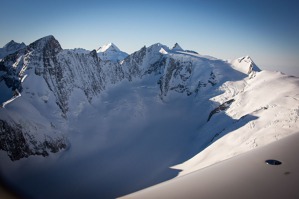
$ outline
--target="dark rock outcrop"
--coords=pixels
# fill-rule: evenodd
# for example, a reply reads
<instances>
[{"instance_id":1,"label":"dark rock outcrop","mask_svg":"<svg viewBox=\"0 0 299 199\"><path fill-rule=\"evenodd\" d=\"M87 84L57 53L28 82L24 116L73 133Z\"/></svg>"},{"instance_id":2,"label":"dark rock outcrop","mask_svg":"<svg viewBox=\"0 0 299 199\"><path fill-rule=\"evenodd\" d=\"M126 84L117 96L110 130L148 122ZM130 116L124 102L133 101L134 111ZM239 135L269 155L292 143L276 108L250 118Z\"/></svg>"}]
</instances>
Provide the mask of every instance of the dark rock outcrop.
<instances>
[{"instance_id":1,"label":"dark rock outcrop","mask_svg":"<svg viewBox=\"0 0 299 199\"><path fill-rule=\"evenodd\" d=\"M66 148L66 143L65 139L61 138L55 140L48 137L45 137L43 141L39 142L32 137L29 132L24 131L21 125L15 123L12 125L5 121L0 120L0 150L8 151L6 152L12 161L18 160L22 158L28 157L32 155L37 155L48 156L50 152L55 153L62 149Z\"/></svg>"}]
</instances>

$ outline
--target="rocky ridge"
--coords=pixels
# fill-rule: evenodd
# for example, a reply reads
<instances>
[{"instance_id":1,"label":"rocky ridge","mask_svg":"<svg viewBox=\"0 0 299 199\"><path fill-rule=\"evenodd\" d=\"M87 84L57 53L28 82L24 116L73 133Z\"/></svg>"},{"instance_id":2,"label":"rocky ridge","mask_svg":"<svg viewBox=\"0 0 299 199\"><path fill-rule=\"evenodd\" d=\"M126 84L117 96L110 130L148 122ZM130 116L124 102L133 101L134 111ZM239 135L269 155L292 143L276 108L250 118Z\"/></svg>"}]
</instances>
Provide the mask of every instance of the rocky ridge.
<instances>
[{"instance_id":1,"label":"rocky ridge","mask_svg":"<svg viewBox=\"0 0 299 199\"><path fill-rule=\"evenodd\" d=\"M0 62L0 83L10 89L11 93L6 98L11 98L18 93L23 96L12 103L27 103L40 115L43 121L35 120L29 117L23 117L14 112L0 110L1 149L7 151L11 159L15 160L32 155L48 155L48 151L56 152L68 146L62 128L52 128L61 125L60 121L67 121L69 112L75 109L78 104L73 104L73 99L85 97L86 102L92 104L93 99L98 98L102 92L122 81L131 81L154 78L160 87L159 95L161 100L165 100L172 95L196 96L209 90L216 90L217 86L228 80L242 79L253 72L258 67L251 67L246 75L237 71L227 62L215 59L209 59L191 51L185 51L177 44L171 49L159 43L150 46L144 47L121 60L116 61L107 57L103 58L105 52L121 52L113 43L104 49L96 51L68 50L63 50L57 40L52 36L47 36L32 43L3 58ZM53 110L54 118L42 114L47 110ZM42 139L37 139L32 133L42 137ZM244 59L238 62L243 63Z\"/></svg>"}]
</instances>

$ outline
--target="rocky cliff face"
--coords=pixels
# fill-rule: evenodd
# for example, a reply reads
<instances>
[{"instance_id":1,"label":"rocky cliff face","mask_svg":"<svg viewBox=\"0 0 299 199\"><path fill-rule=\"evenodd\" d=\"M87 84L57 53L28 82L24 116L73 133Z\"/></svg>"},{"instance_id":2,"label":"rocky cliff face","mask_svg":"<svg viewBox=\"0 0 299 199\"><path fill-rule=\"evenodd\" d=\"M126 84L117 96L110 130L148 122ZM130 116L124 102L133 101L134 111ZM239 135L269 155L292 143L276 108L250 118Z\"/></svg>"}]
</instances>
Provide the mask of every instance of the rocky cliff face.
<instances>
[{"instance_id":1,"label":"rocky cliff face","mask_svg":"<svg viewBox=\"0 0 299 199\"><path fill-rule=\"evenodd\" d=\"M245 76L235 71L229 63L215 59L208 59L190 51L185 51L176 43L176 48L170 49L168 47L158 43L153 45L148 48L144 47L138 51L128 56L121 64L126 78L131 81L135 78L141 79L150 76L155 76L159 78L157 82L160 86L160 97L163 98L167 96L169 92L184 93L187 95L198 94L201 90L206 90L216 85L217 83L233 77L234 78L238 77L240 78ZM233 75L228 75L227 70L232 71Z\"/></svg>"}]
</instances>

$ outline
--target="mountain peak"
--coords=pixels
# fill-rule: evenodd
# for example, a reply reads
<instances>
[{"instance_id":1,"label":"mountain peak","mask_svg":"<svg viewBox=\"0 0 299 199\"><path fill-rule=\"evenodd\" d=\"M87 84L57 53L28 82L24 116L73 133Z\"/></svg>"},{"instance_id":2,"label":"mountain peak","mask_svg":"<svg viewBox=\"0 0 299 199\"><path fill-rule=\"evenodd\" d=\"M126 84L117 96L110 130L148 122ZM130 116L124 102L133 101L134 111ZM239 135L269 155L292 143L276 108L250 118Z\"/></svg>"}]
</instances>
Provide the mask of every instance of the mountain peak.
<instances>
[{"instance_id":1,"label":"mountain peak","mask_svg":"<svg viewBox=\"0 0 299 199\"><path fill-rule=\"evenodd\" d=\"M235 60L231 63L233 67L234 68L239 71L241 72L249 75L252 71L261 71L256 65L253 61L249 55L245 56L239 58Z\"/></svg>"},{"instance_id":2,"label":"mountain peak","mask_svg":"<svg viewBox=\"0 0 299 199\"><path fill-rule=\"evenodd\" d=\"M6 56L13 53L17 52L17 51L22 49L26 47L26 45L22 42L23 43L18 43L13 40L12 40L6 44L3 48L0 48L0 59L1 59Z\"/></svg>"},{"instance_id":3,"label":"mountain peak","mask_svg":"<svg viewBox=\"0 0 299 199\"><path fill-rule=\"evenodd\" d=\"M14 40L11 40L11 41L7 43L7 44L2 47L5 48L6 48L12 45L17 44Z\"/></svg>"},{"instance_id":4,"label":"mountain peak","mask_svg":"<svg viewBox=\"0 0 299 199\"><path fill-rule=\"evenodd\" d=\"M98 51L96 51L100 59L105 61L109 60L114 62L118 62L122 60L126 57L128 56L128 54L122 51L113 43L109 43L105 45L104 45L96 50Z\"/></svg>"},{"instance_id":5,"label":"mountain peak","mask_svg":"<svg viewBox=\"0 0 299 199\"><path fill-rule=\"evenodd\" d=\"M241 57L236 60L240 63L246 63L250 65L250 64L254 64L254 63L250 56L248 55Z\"/></svg>"},{"instance_id":6,"label":"mountain peak","mask_svg":"<svg viewBox=\"0 0 299 199\"><path fill-rule=\"evenodd\" d=\"M175 44L171 50L176 51L184 51L178 43L175 43Z\"/></svg>"},{"instance_id":7,"label":"mountain peak","mask_svg":"<svg viewBox=\"0 0 299 199\"><path fill-rule=\"evenodd\" d=\"M50 35L43 37L36 41L40 42L44 42L45 43L53 41L57 41L58 42L53 35Z\"/></svg>"},{"instance_id":8,"label":"mountain peak","mask_svg":"<svg viewBox=\"0 0 299 199\"><path fill-rule=\"evenodd\" d=\"M113 51L116 52L121 50L113 43L109 43L102 46L103 47L98 48L97 52L99 52L97 53L101 52Z\"/></svg>"},{"instance_id":9,"label":"mountain peak","mask_svg":"<svg viewBox=\"0 0 299 199\"><path fill-rule=\"evenodd\" d=\"M246 55L246 56L239 58L240 63L242 61L243 61L248 63L253 62L253 61L249 55Z\"/></svg>"},{"instance_id":10,"label":"mountain peak","mask_svg":"<svg viewBox=\"0 0 299 199\"><path fill-rule=\"evenodd\" d=\"M148 47L148 49L151 53L151 51L155 52L159 52L161 49L162 48L166 51L170 50L169 49L168 47L160 43L156 43Z\"/></svg>"},{"instance_id":11,"label":"mountain peak","mask_svg":"<svg viewBox=\"0 0 299 199\"><path fill-rule=\"evenodd\" d=\"M20 48L24 48L26 45L22 42L23 43L18 43L13 40L12 40L5 45L2 47L8 50L13 50L17 48L20 49Z\"/></svg>"},{"instance_id":12,"label":"mountain peak","mask_svg":"<svg viewBox=\"0 0 299 199\"><path fill-rule=\"evenodd\" d=\"M51 50L52 51L58 52L58 51L62 50L62 49L59 42L57 41L53 35L49 35L37 40L29 45L29 47L34 49L37 50L45 49L46 48Z\"/></svg>"}]
</instances>

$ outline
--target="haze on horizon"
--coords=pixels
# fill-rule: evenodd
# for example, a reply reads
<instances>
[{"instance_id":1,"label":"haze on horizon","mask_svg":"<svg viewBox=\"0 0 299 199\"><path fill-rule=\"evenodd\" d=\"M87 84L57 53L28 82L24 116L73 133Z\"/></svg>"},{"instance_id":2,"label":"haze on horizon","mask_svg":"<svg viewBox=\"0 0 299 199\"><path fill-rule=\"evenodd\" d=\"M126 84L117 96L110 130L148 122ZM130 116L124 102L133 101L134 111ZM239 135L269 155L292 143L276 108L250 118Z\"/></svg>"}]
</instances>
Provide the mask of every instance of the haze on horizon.
<instances>
[{"instance_id":1,"label":"haze on horizon","mask_svg":"<svg viewBox=\"0 0 299 199\"><path fill-rule=\"evenodd\" d=\"M148 46L158 42L162 43L171 47L177 42L185 49L194 50L201 54L205 54L224 59L233 59L249 54L261 69L272 70L278 70L291 75L299 76L299 38L299 14L296 10L299 4L296 0L282 1L259 0L245 1L240 0L218 1L189 0L141 1L132 0L126 1L112 0L108 2L92 0L82 1L77 0L71 1L60 1L16 0L14 1L1 1L0 23L1 27L0 48L11 40L28 44L42 37L49 35L54 35L64 48L84 48L90 50L95 49L107 43L113 42L122 50L129 53L139 50L144 45Z\"/></svg>"}]
</instances>

